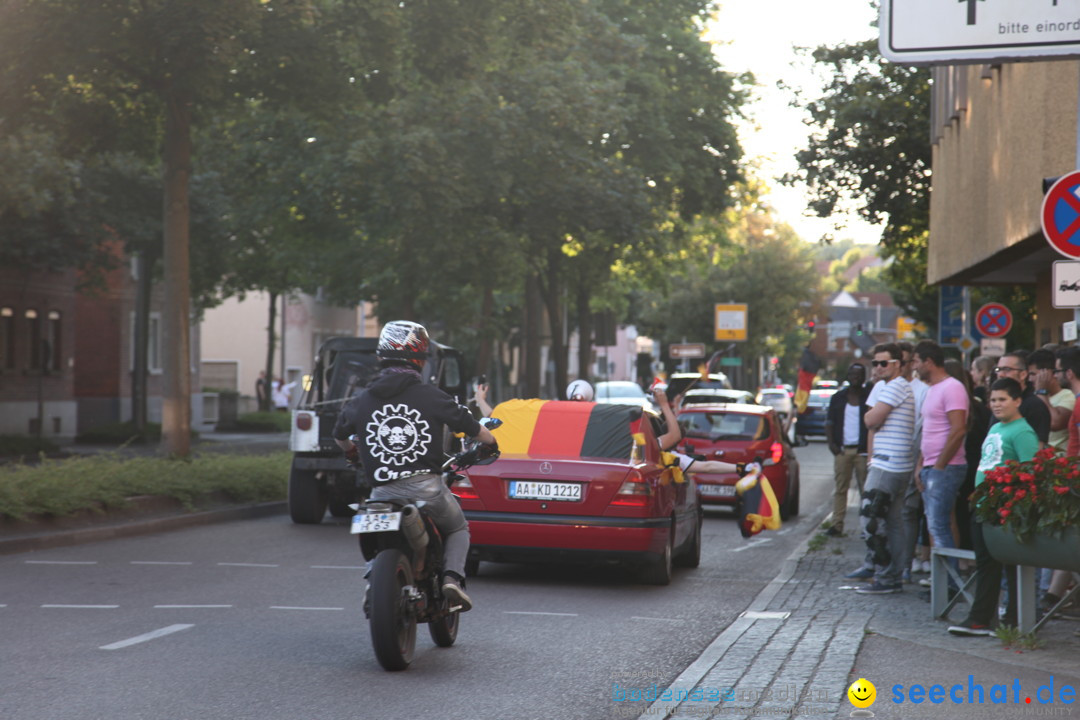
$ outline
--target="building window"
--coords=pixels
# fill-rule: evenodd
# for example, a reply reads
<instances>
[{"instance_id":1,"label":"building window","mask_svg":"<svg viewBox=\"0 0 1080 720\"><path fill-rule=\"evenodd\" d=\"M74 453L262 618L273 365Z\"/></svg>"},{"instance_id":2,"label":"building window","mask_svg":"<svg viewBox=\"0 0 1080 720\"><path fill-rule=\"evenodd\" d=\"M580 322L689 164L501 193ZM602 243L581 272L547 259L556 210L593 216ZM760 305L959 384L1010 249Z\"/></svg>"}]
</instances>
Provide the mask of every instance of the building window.
<instances>
[{"instance_id":1,"label":"building window","mask_svg":"<svg viewBox=\"0 0 1080 720\"><path fill-rule=\"evenodd\" d=\"M148 347L147 358L147 370L152 373L162 373L161 358L161 318L160 313L152 312L149 318L147 343ZM131 349L129 361L130 369L134 370L135 326L135 313L130 313L130 325Z\"/></svg>"},{"instance_id":2,"label":"building window","mask_svg":"<svg viewBox=\"0 0 1080 720\"><path fill-rule=\"evenodd\" d=\"M13 308L3 306L0 310L0 369L11 370L15 368L15 314Z\"/></svg>"},{"instance_id":3,"label":"building window","mask_svg":"<svg viewBox=\"0 0 1080 720\"><path fill-rule=\"evenodd\" d=\"M27 330L26 335L28 343L27 363L27 367L34 370L39 370L43 368L42 335L42 324L38 312L34 309L29 309L25 311L26 326Z\"/></svg>"},{"instance_id":4,"label":"building window","mask_svg":"<svg viewBox=\"0 0 1080 720\"><path fill-rule=\"evenodd\" d=\"M47 323L45 327L46 336L45 357L46 368L54 373L62 371L61 313L55 309L48 312Z\"/></svg>"}]
</instances>

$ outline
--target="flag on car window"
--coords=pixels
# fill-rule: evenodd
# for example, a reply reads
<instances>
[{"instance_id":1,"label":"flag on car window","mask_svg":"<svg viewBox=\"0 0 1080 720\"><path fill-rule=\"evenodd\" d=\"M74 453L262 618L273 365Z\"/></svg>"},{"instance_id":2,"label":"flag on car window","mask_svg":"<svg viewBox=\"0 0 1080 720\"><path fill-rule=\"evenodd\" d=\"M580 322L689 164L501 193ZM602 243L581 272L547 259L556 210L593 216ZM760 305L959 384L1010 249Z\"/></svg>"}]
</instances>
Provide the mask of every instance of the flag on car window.
<instances>
[{"instance_id":1,"label":"flag on car window","mask_svg":"<svg viewBox=\"0 0 1080 720\"><path fill-rule=\"evenodd\" d=\"M632 454L634 443L633 435L642 416L641 407L576 401L555 401L530 399L506 401L495 407L491 416L504 421L497 434L500 449L503 455L521 455L570 458L589 457L629 460Z\"/></svg>"}]
</instances>

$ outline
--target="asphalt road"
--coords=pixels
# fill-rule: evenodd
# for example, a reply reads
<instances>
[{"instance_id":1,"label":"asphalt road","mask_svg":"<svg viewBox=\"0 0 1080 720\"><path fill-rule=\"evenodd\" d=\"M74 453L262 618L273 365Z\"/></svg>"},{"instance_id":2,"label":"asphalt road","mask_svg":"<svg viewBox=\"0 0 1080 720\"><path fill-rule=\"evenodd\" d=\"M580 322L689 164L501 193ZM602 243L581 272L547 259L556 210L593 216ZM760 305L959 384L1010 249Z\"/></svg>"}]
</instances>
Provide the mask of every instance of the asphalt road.
<instances>
[{"instance_id":1,"label":"asphalt road","mask_svg":"<svg viewBox=\"0 0 1080 720\"><path fill-rule=\"evenodd\" d=\"M780 565L827 511L832 458L820 441L797 451L802 465L802 516L777 531L742 540L729 512L713 511L706 516L702 565L696 570L679 569L670 587L639 586L620 569L481 564L481 575L468 586L476 607L464 617L456 646L437 649L421 627L414 664L405 673L385 673L375 661L362 611L362 558L344 523L297 527L281 516L66 548L0 557L0 718L7 720L257 718L261 720L308 718L406 718L428 713L440 718L602 718L623 716L613 688L664 686L685 669L775 575Z\"/></svg>"}]
</instances>

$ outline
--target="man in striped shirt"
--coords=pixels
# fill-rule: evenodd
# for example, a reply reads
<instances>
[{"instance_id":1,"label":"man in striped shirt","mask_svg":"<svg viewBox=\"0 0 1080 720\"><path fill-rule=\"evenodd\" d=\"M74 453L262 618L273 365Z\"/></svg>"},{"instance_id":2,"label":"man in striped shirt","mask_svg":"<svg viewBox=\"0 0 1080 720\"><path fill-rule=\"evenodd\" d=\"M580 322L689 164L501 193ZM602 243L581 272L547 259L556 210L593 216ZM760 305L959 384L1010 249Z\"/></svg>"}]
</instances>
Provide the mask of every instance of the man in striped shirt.
<instances>
[{"instance_id":1,"label":"man in striped shirt","mask_svg":"<svg viewBox=\"0 0 1080 720\"><path fill-rule=\"evenodd\" d=\"M902 350L894 343L875 345L872 364L886 384L876 396L876 402L865 415L864 420L870 432L870 464L860 514L862 533L875 565L874 582L855 591L860 594L876 595L896 593L902 591L902 573L905 560L905 533L901 516L904 496L914 465L913 440L915 421L915 400L910 384L902 374Z\"/></svg>"}]
</instances>

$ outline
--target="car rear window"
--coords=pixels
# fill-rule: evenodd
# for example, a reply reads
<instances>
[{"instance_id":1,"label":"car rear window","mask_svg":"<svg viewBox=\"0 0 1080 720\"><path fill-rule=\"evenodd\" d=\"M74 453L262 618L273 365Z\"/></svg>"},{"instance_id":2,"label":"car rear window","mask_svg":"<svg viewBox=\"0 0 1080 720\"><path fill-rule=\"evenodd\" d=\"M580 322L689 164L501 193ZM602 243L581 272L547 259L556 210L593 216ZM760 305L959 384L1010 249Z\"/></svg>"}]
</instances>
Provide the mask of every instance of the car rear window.
<instances>
[{"instance_id":1,"label":"car rear window","mask_svg":"<svg viewBox=\"0 0 1080 720\"><path fill-rule=\"evenodd\" d=\"M727 440L744 441L753 441L768 438L768 427L763 416L747 414L722 412L702 412L700 413L686 413L679 417L679 423L685 436L691 438L705 439L713 441Z\"/></svg>"}]
</instances>

